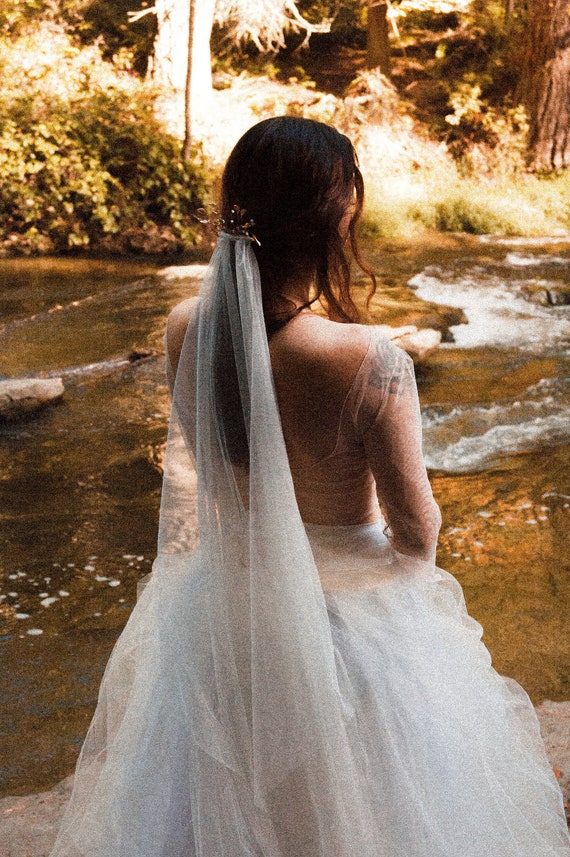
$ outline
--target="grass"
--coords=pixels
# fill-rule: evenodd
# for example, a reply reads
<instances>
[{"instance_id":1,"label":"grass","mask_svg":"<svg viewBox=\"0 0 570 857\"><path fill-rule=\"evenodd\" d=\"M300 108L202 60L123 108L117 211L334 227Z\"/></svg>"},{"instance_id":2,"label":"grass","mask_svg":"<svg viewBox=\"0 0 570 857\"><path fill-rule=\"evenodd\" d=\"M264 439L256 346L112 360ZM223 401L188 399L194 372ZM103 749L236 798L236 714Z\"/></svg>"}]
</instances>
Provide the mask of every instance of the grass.
<instances>
[{"instance_id":1,"label":"grass","mask_svg":"<svg viewBox=\"0 0 570 857\"><path fill-rule=\"evenodd\" d=\"M570 232L570 175L566 173L547 177L535 176L521 170L505 171L503 164L498 164L496 173L462 175L461 164L454 160L442 145L423 138L413 129L399 129L396 133L388 127L370 127L361 142L359 150L366 183L367 199L363 227L368 236L410 238L426 229L479 234L497 233L515 236L559 235Z\"/></svg>"},{"instance_id":2,"label":"grass","mask_svg":"<svg viewBox=\"0 0 570 857\"><path fill-rule=\"evenodd\" d=\"M367 182L368 198L363 227L370 236L410 238L426 229L477 234L502 234L512 236L540 236L567 234L570 229L570 212L567 200L570 189L568 176L558 176L547 181L538 177L524 176L510 182L484 183L472 178L463 180L455 174L452 165L426 176L419 175L411 186L409 182L391 179Z\"/></svg>"},{"instance_id":3,"label":"grass","mask_svg":"<svg viewBox=\"0 0 570 857\"><path fill-rule=\"evenodd\" d=\"M228 89L214 93L216 122L201 128L205 160L216 173L220 172L232 146L248 127L266 117L283 114L301 115L334 125L349 136L356 146L366 186L366 205L362 231L370 237L409 239L428 230L521 236L559 235L570 233L570 173L541 177L526 173L521 155L521 139L502 136L502 144L494 150L480 146L469 149L463 159L455 159L445 145L431 138L413 121L390 91L383 90L370 76L362 75L344 100L297 82L280 83L267 77L241 74Z\"/></svg>"}]
</instances>

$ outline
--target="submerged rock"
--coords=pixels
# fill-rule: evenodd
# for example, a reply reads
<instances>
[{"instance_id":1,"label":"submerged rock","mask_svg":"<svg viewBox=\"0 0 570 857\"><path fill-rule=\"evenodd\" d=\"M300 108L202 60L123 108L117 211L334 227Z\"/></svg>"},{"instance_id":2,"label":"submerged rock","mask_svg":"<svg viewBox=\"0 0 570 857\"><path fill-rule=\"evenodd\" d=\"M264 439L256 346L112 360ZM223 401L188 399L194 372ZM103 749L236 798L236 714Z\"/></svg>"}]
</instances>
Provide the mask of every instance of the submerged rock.
<instances>
[{"instance_id":1,"label":"submerged rock","mask_svg":"<svg viewBox=\"0 0 570 857\"><path fill-rule=\"evenodd\" d=\"M131 351L127 355L127 359L130 364L135 364L151 359L156 356L157 352L151 349L136 349Z\"/></svg>"},{"instance_id":2,"label":"submerged rock","mask_svg":"<svg viewBox=\"0 0 570 857\"><path fill-rule=\"evenodd\" d=\"M50 378L46 379L34 378L19 378L0 381L0 420L16 420L27 417L47 405L60 399L64 392L64 386L61 378Z\"/></svg>"}]
</instances>

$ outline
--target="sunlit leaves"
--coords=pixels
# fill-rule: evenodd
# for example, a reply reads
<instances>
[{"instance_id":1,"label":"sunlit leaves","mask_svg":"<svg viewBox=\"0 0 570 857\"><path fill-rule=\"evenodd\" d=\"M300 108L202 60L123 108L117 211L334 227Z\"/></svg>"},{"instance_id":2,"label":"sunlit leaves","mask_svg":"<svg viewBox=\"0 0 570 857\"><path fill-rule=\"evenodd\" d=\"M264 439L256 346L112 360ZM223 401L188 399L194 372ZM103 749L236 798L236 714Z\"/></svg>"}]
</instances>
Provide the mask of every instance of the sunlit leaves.
<instances>
[{"instance_id":1,"label":"sunlit leaves","mask_svg":"<svg viewBox=\"0 0 570 857\"><path fill-rule=\"evenodd\" d=\"M130 227L143 228L150 223L170 226L180 238L189 238L193 233L192 212L201 204L204 192L204 176L194 163L181 163L179 143L164 132L154 114L154 97L141 83L103 62L96 48L79 50L62 32L49 27L14 43L0 45L0 64L4 71L0 86L0 246L15 236L25 236L31 249L59 249L97 244L105 237Z\"/></svg>"},{"instance_id":2,"label":"sunlit leaves","mask_svg":"<svg viewBox=\"0 0 570 857\"><path fill-rule=\"evenodd\" d=\"M232 37L239 43L251 39L260 51L277 50L285 45L284 35L288 30L312 32L328 32L331 19L324 17L319 23L313 23L302 17L294 0L216 0L215 19L218 24L225 25Z\"/></svg>"}]
</instances>

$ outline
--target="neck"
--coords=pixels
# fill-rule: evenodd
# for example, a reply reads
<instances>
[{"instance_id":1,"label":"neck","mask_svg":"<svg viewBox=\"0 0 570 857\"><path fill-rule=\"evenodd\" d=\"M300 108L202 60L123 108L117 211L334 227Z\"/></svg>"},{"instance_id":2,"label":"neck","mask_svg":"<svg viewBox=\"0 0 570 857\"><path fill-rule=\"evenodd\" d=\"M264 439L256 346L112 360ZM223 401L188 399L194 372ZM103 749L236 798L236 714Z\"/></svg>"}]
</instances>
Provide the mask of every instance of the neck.
<instances>
[{"instance_id":1,"label":"neck","mask_svg":"<svg viewBox=\"0 0 570 857\"><path fill-rule=\"evenodd\" d=\"M308 310L310 306L310 293L312 283L296 283L275 293L268 295L267 301L264 301L264 310L267 332L271 336L304 311Z\"/></svg>"},{"instance_id":2,"label":"neck","mask_svg":"<svg viewBox=\"0 0 570 857\"><path fill-rule=\"evenodd\" d=\"M267 297L267 309L275 313L290 312L305 306L309 303L313 284L312 277L304 280L286 281L281 284L275 284L275 286L269 293Z\"/></svg>"}]
</instances>

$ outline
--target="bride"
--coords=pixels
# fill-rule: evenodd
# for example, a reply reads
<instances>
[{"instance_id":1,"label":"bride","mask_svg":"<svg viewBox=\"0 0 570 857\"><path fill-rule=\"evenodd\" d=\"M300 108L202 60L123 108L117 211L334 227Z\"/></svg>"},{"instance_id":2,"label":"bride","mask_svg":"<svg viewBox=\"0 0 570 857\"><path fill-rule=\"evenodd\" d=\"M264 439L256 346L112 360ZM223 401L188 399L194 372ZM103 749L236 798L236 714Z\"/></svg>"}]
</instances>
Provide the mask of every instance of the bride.
<instances>
[{"instance_id":1,"label":"bride","mask_svg":"<svg viewBox=\"0 0 570 857\"><path fill-rule=\"evenodd\" d=\"M560 791L545 755L532 705L522 688L494 672L478 624L467 615L459 583L434 565L440 518L423 465L419 407L411 360L373 327L360 325L350 288L346 244L359 262L354 230L363 206L363 182L350 141L332 128L310 120L282 117L260 122L241 138L227 162L222 184L222 230L198 299L183 302L169 317L167 337L168 372L173 394L161 509L158 559L106 668L96 712L79 759L73 795L51 857L564 857L570 850ZM328 318L311 311L318 298Z\"/></svg>"}]
</instances>

